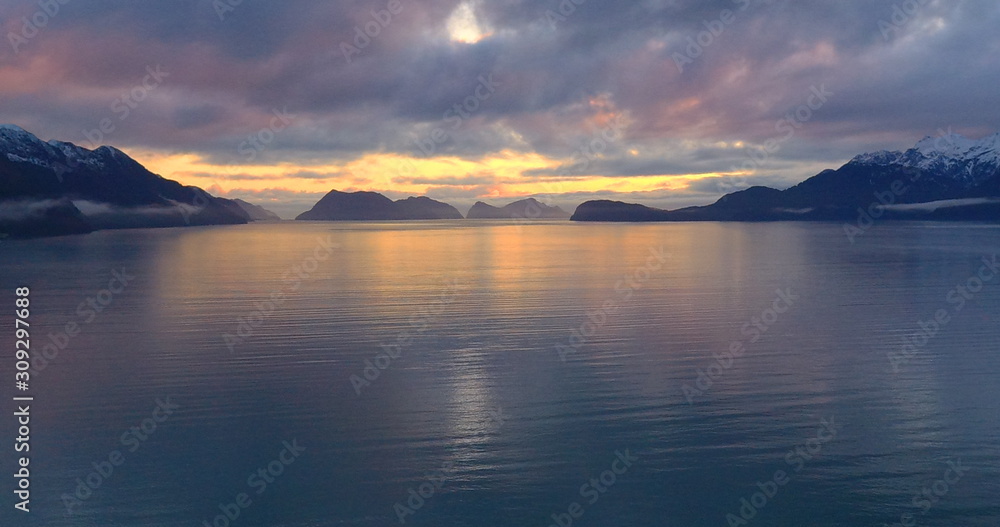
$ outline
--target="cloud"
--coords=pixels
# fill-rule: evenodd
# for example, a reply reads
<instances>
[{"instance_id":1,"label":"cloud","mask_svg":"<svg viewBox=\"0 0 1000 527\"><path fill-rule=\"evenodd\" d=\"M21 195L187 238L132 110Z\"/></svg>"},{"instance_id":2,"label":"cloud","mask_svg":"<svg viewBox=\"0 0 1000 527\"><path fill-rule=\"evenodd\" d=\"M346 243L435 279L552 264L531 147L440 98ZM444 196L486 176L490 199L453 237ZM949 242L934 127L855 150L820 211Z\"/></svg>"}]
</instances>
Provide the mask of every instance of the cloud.
<instances>
[{"instance_id":1,"label":"cloud","mask_svg":"<svg viewBox=\"0 0 1000 527\"><path fill-rule=\"evenodd\" d=\"M0 221L20 221L44 215L49 210L65 204L59 200L19 200L17 201L0 201Z\"/></svg>"},{"instance_id":2,"label":"cloud","mask_svg":"<svg viewBox=\"0 0 1000 527\"><path fill-rule=\"evenodd\" d=\"M938 209L976 205L1000 203L1000 200L989 198L970 198L966 199L960 199L942 200L923 203L886 205L884 208L897 211L917 211L932 212Z\"/></svg>"},{"instance_id":3,"label":"cloud","mask_svg":"<svg viewBox=\"0 0 1000 527\"><path fill-rule=\"evenodd\" d=\"M172 206L158 206L124 207L102 202L95 202L87 200L74 200L73 204L85 217L92 218L109 215L146 216L167 216L171 217L181 214L188 216L195 214L203 209L186 203L172 202Z\"/></svg>"},{"instance_id":4,"label":"cloud","mask_svg":"<svg viewBox=\"0 0 1000 527\"><path fill-rule=\"evenodd\" d=\"M394 178L393 182L402 184L419 185L459 186L476 186L489 185L497 182L497 177L492 174L485 174L475 175L469 174L462 177L450 177L450 176L434 178L423 177L407 178Z\"/></svg>"},{"instance_id":5,"label":"cloud","mask_svg":"<svg viewBox=\"0 0 1000 527\"><path fill-rule=\"evenodd\" d=\"M284 219L291 219L308 210L326 194L326 192L304 192L280 188L272 188L257 190L253 189L237 188L228 191L211 187L207 189L211 194L221 197L232 199L238 198L263 207L275 213Z\"/></svg>"},{"instance_id":6,"label":"cloud","mask_svg":"<svg viewBox=\"0 0 1000 527\"><path fill-rule=\"evenodd\" d=\"M560 0L476 2L449 0L403 1L403 9L348 63L340 44L352 43L380 3L246 0L220 18L211 1L181 0L167 4L96 0L69 4L17 54L8 46L0 48L0 121L17 123L44 137L80 142L106 118L115 126L101 140L122 148L193 154L220 165L245 163L240 144L267 131L277 108L297 116L258 152L257 162L298 164L303 171L286 179L319 179L338 176L310 172L308 165L342 164L374 154L477 159L503 152L564 160L568 166L526 172L525 178L589 176L593 173L617 177L726 173L744 155L739 148L711 146L720 143L759 146L776 135L779 121L807 101L812 87L823 85L834 94L753 177L800 180L867 150L905 147L943 127L976 136L1000 128L1000 105L994 104L1000 66L989 51L1000 47L1000 4L970 1L927 1L904 20L893 20L893 0L829 2L817 0L646 0L632 3L584 2L554 24L545 14L559 11ZM570 168L574 157L614 115L629 117L621 138L584 168ZM127 119L114 109L117 101L141 84L148 68L160 65L169 73L162 85L129 108ZM675 60L727 8L735 17L681 72ZM481 76L493 74L497 91L456 122L447 112L476 93ZM442 175L439 186L467 184L488 188L495 182ZM437 128L448 133L429 156L418 148ZM17 32L19 16L9 16L0 29ZM219 178L239 181L239 174Z\"/></svg>"}]
</instances>

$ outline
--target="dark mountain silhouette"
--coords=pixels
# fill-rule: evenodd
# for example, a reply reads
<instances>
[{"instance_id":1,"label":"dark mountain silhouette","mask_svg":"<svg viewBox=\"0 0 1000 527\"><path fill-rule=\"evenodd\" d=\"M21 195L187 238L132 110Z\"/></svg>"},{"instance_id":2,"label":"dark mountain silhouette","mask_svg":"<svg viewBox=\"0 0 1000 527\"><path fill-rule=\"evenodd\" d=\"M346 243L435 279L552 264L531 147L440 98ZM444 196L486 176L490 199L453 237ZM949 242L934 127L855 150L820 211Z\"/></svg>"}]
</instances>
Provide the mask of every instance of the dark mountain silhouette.
<instances>
[{"instance_id":1,"label":"dark mountain silhouette","mask_svg":"<svg viewBox=\"0 0 1000 527\"><path fill-rule=\"evenodd\" d=\"M467 219L568 219L570 214L557 206L550 206L540 202L533 198L527 198L509 204L503 207L496 207L480 201L475 203L468 213Z\"/></svg>"},{"instance_id":2,"label":"dark mountain silhouette","mask_svg":"<svg viewBox=\"0 0 1000 527\"><path fill-rule=\"evenodd\" d=\"M280 221L281 219L278 215L262 207L245 201L241 199L233 199L232 201L238 205L249 217L251 221Z\"/></svg>"},{"instance_id":3,"label":"dark mountain silhouette","mask_svg":"<svg viewBox=\"0 0 1000 527\"><path fill-rule=\"evenodd\" d=\"M411 197L395 202L381 194L374 192L359 192L347 193L333 190L325 196L310 210L298 216L296 220L321 221L357 221L462 219L461 213L450 205L424 197Z\"/></svg>"},{"instance_id":4,"label":"dark mountain silhouette","mask_svg":"<svg viewBox=\"0 0 1000 527\"><path fill-rule=\"evenodd\" d=\"M60 199L0 201L0 238L28 238L87 233L92 232L93 228L77 207L67 198Z\"/></svg>"},{"instance_id":5,"label":"dark mountain silhouette","mask_svg":"<svg viewBox=\"0 0 1000 527\"><path fill-rule=\"evenodd\" d=\"M199 188L185 186L152 173L120 150L106 146L91 150L61 141L44 141L14 125L0 125L0 232L13 237L29 237L80 233L109 228L170 227L178 226L246 223L250 218L232 201L214 197Z\"/></svg>"},{"instance_id":6,"label":"dark mountain silhouette","mask_svg":"<svg viewBox=\"0 0 1000 527\"><path fill-rule=\"evenodd\" d=\"M459 211L451 205L422 196L420 197L409 197L405 199L394 202L397 217L391 219L415 220L426 219L464 219Z\"/></svg>"},{"instance_id":7,"label":"dark mountain silhouette","mask_svg":"<svg viewBox=\"0 0 1000 527\"><path fill-rule=\"evenodd\" d=\"M813 220L860 221L866 218L940 220L1000 221L1000 133L977 141L955 135L925 139L905 152L879 152L857 156L838 170L827 170L791 188L781 191L765 187L753 187L727 195L710 205L668 211L644 206L611 201L590 201L580 205L571 218L576 221L776 221Z\"/></svg>"},{"instance_id":8,"label":"dark mountain silhouette","mask_svg":"<svg viewBox=\"0 0 1000 527\"><path fill-rule=\"evenodd\" d=\"M347 193L333 190L314 205L312 209L298 216L295 220L328 221L374 220L390 219L393 214L393 201L381 194L373 192L361 192Z\"/></svg>"}]
</instances>

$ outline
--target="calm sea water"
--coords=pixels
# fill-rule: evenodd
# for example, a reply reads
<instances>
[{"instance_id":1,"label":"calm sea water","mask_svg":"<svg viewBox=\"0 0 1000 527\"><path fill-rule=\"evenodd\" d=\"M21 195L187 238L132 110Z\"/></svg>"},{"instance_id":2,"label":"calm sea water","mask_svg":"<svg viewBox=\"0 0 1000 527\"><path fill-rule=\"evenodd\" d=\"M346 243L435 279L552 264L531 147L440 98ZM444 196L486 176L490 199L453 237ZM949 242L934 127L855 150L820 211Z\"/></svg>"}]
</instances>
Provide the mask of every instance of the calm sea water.
<instances>
[{"instance_id":1,"label":"calm sea water","mask_svg":"<svg viewBox=\"0 0 1000 527\"><path fill-rule=\"evenodd\" d=\"M585 225L562 222L525 225L467 222L299 224L115 232L0 244L0 329L4 349L12 349L14 287L30 285L33 353L55 357L37 364L31 382L31 514L14 511L13 478L3 477L1 524L47 526L395 526L541 526L884 526L1000 526L1000 278L974 278L1000 249L1000 227L972 225L880 224L850 243L838 224L733 224ZM3 472L14 472L13 355L3 358Z\"/></svg>"}]
</instances>

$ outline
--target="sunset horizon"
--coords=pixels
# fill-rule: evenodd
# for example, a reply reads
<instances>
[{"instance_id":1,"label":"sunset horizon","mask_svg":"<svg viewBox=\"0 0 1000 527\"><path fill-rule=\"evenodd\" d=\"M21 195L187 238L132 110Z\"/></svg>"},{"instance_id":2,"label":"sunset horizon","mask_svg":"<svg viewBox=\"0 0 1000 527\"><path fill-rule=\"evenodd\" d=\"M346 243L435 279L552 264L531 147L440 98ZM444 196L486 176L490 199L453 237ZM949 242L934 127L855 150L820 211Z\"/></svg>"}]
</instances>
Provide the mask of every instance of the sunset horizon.
<instances>
[{"instance_id":1,"label":"sunset horizon","mask_svg":"<svg viewBox=\"0 0 1000 527\"><path fill-rule=\"evenodd\" d=\"M107 144L121 149L158 175L220 195L270 205L289 218L331 189L381 192L395 198L422 194L466 207L479 200L548 196L563 206L592 199L634 200L665 209L707 204L732 191L758 184L784 189L868 151L906 149L923 137L955 132L977 138L997 131L998 116L982 87L1000 76L996 64L980 64L973 53L943 62L925 54L962 45L987 19L973 3L951 8L925 2L875 9L844 6L828 13L850 25L851 40L835 32L836 24L804 22L805 8L786 3L727 0L711 5L647 2L648 15L638 20L613 7L587 2L565 2L526 8L513 17L481 1L412 4L401 0L384 6L261 7L220 0L167 9L100 5L87 15L57 3L51 16L32 3L13 5L2 27L10 45L0 50L0 72L17 83L0 84L1 109L7 120L41 137L93 148ZM925 112L898 112L901 105L911 108L950 108L951 117L942 121ZM744 39L765 28L769 36L747 47ZM109 29L97 23L109 17L118 23Z\"/></svg>"},{"instance_id":2,"label":"sunset horizon","mask_svg":"<svg viewBox=\"0 0 1000 527\"><path fill-rule=\"evenodd\" d=\"M0 0L0 341L8 349L0 368L5 406L1 527L1000 527L1000 73L1000 3L980 0L188 0Z\"/></svg>"}]
</instances>

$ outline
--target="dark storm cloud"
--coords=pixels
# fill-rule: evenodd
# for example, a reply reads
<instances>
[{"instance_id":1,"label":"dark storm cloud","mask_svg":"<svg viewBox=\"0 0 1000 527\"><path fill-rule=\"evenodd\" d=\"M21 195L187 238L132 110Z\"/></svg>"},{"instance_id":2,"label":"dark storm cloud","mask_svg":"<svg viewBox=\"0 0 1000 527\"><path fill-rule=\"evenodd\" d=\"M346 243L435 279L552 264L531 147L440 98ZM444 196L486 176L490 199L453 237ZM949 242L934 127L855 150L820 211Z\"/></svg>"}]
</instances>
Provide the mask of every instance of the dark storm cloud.
<instances>
[{"instance_id":1,"label":"dark storm cloud","mask_svg":"<svg viewBox=\"0 0 1000 527\"><path fill-rule=\"evenodd\" d=\"M668 175L682 176L682 175L718 172L720 167L724 166L728 157L731 166L740 160L730 152L724 157L699 162L689 159L656 159L629 158L601 159L583 163L571 163L552 169L541 169L524 171L524 176L529 177L549 178L553 176L561 176L568 180L577 177L583 177L595 174L599 174L614 177L657 176Z\"/></svg>"},{"instance_id":2,"label":"dark storm cloud","mask_svg":"<svg viewBox=\"0 0 1000 527\"><path fill-rule=\"evenodd\" d=\"M628 114L630 121L617 150L638 149L641 158L593 164L612 175L724 172L738 156L706 150L673 157L662 144L682 140L759 144L780 134L780 120L807 102L814 87L833 93L774 155L775 161L838 162L869 148L904 147L942 127L976 135L1000 128L1000 105L994 104L1000 65L994 58L1000 42L1000 7L993 2L926 0L823 1L751 0L647 0L632 2L499 0L470 2L489 37L471 45L449 41L444 23L459 4L456 0L400 0L401 10L348 61L343 50L389 3L381 0L271 2L247 0L220 15L213 0L158 2L94 0L68 3L17 52L7 44L0 53L0 120L22 125L44 137L80 142L82 133L113 114L113 102L142 83L147 67L163 66L170 76L109 133L106 143L201 153L218 162L240 162L239 145L267 125L273 109L286 109L298 117L261 153L261 159L308 162L324 158L350 159L371 151L421 155L417 142L440 127L449 135L432 153L474 157L506 150L567 158L600 129L599 113ZM2 0L6 36L22 32L21 18L38 10L34 2ZM495 91L463 113L447 113L476 95L484 76L494 75ZM690 42L706 42L712 25L723 30L690 54Z\"/></svg>"}]
</instances>

